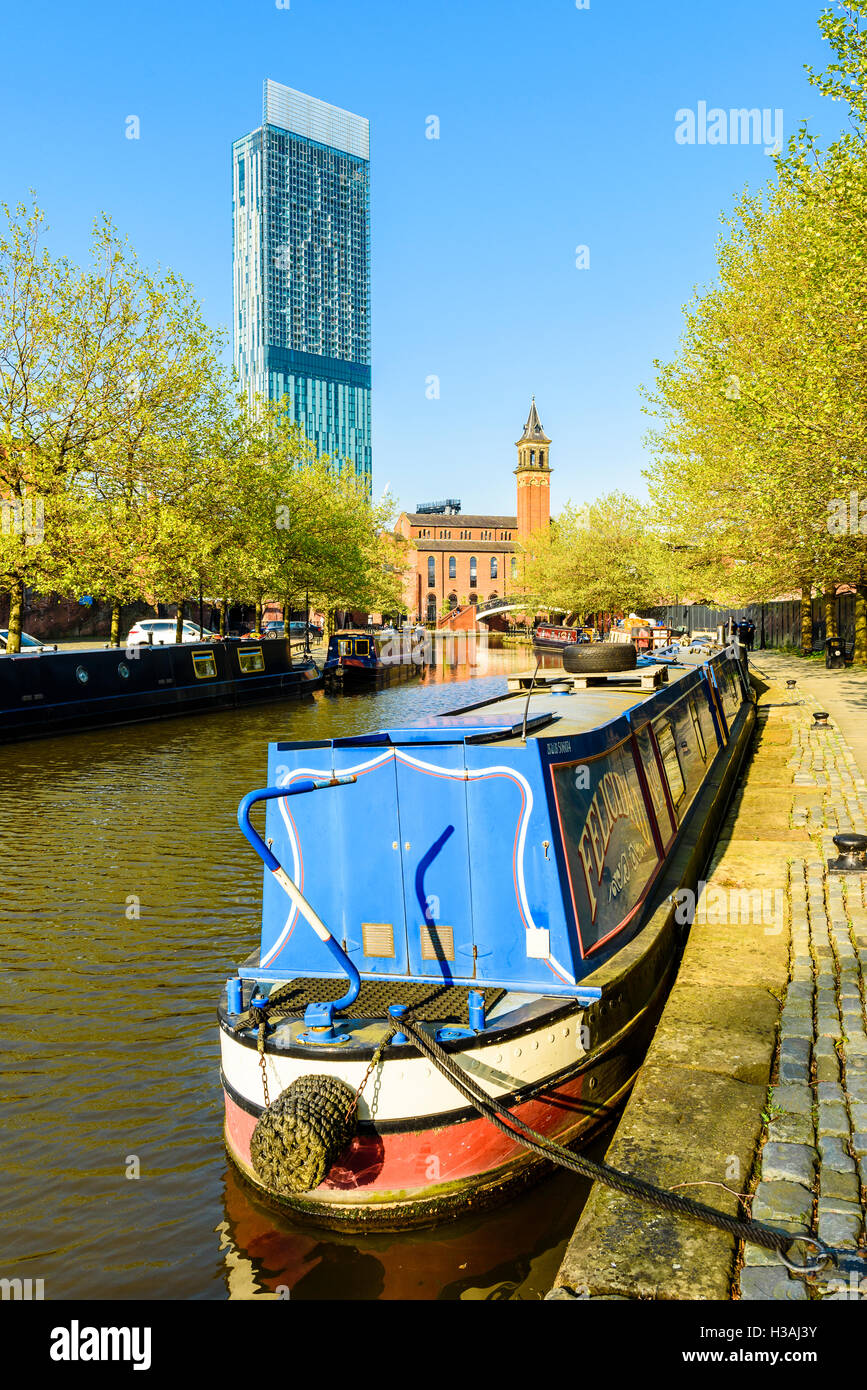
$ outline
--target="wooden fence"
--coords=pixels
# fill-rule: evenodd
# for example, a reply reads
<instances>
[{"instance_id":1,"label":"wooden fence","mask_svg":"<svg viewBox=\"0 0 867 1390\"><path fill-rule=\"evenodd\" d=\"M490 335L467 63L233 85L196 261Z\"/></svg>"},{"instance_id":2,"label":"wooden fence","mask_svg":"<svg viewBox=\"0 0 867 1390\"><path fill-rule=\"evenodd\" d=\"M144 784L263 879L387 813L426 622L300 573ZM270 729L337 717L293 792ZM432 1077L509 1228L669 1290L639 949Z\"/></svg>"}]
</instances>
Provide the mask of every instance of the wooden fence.
<instances>
[{"instance_id":1,"label":"wooden fence","mask_svg":"<svg viewBox=\"0 0 867 1390\"><path fill-rule=\"evenodd\" d=\"M755 624L755 647L801 646L801 622L800 601L796 599L728 608L719 608L700 605L674 605L649 610L649 614L668 626L685 627L691 632L698 629L713 629L730 618L750 618ZM854 642L855 595L848 592L837 597L838 631L840 638L847 643ZM826 634L825 630L824 599L815 596L812 600L813 647L818 650L824 643Z\"/></svg>"}]
</instances>

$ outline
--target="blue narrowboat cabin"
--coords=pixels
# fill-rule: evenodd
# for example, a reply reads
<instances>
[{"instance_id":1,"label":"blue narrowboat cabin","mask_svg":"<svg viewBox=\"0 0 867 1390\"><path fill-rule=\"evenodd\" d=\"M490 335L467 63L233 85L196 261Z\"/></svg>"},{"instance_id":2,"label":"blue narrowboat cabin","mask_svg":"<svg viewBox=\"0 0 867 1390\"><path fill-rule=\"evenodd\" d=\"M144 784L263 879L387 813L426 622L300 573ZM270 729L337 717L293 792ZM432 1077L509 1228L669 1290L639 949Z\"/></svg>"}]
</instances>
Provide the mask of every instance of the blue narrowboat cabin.
<instances>
[{"instance_id":1,"label":"blue narrowboat cabin","mask_svg":"<svg viewBox=\"0 0 867 1390\"><path fill-rule=\"evenodd\" d=\"M516 1119L562 1145L582 1141L611 1119L634 1079L658 1019L684 941L672 895L699 881L755 724L755 708L741 651L730 648L709 659L687 658L651 693L620 677L581 691L559 685L508 694L406 726L311 744L273 743L269 749L267 786L243 798L240 826L265 863L260 946L227 983L220 1007L226 1147L242 1174L260 1190L326 1224L412 1225L490 1202L545 1169L544 1161L477 1111L422 1048L397 1027L402 1016ZM294 1135L311 1135L330 1113L338 1142L316 1168L299 1164ZM263 837L250 821L250 812L260 801L267 806ZM346 1111L352 1132L339 1130Z\"/></svg>"}]
</instances>

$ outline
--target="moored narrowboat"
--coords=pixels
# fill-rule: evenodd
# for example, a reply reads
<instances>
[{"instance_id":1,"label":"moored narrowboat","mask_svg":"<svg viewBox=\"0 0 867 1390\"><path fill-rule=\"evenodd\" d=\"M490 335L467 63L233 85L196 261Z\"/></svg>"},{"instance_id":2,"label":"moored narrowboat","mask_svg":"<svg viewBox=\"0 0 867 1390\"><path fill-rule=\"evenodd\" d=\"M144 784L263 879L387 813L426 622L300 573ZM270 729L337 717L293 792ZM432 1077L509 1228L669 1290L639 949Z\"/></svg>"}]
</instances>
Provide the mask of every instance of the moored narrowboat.
<instances>
[{"instance_id":1,"label":"moored narrowboat","mask_svg":"<svg viewBox=\"0 0 867 1390\"><path fill-rule=\"evenodd\" d=\"M521 1123L559 1144L579 1144L612 1119L634 1080L664 1003L684 939L672 895L700 879L747 746L756 714L744 661L732 648L707 661L686 661L666 684L646 696L613 678L603 687L571 692L558 686L509 694L408 726L319 743L270 745L267 786L243 798L238 823L265 863L260 946L227 984L219 1007L227 1151L245 1178L262 1192L326 1225L412 1226L490 1203L546 1170L546 1160L520 1142ZM467 1097L456 1076L500 1103L516 1125L497 1128ZM252 806L267 804L264 839L249 821Z\"/></svg>"},{"instance_id":2,"label":"moored narrowboat","mask_svg":"<svg viewBox=\"0 0 867 1390\"><path fill-rule=\"evenodd\" d=\"M565 647L592 640L591 635L583 628L571 626L559 626L548 624L540 624L533 631L532 640L535 648L561 650Z\"/></svg>"},{"instance_id":3,"label":"moored narrowboat","mask_svg":"<svg viewBox=\"0 0 867 1390\"><path fill-rule=\"evenodd\" d=\"M61 651L47 649L0 657L0 743L235 707L310 694L322 687L322 675L311 658L293 662L290 643L286 640L261 642L243 638L210 641Z\"/></svg>"},{"instance_id":4,"label":"moored narrowboat","mask_svg":"<svg viewBox=\"0 0 867 1390\"><path fill-rule=\"evenodd\" d=\"M428 640L426 632L419 638L408 629L399 633L392 630L376 632L371 630L346 628L336 631L329 640L323 671L326 685L341 685L345 688L379 686L410 679L419 675L428 663Z\"/></svg>"}]
</instances>

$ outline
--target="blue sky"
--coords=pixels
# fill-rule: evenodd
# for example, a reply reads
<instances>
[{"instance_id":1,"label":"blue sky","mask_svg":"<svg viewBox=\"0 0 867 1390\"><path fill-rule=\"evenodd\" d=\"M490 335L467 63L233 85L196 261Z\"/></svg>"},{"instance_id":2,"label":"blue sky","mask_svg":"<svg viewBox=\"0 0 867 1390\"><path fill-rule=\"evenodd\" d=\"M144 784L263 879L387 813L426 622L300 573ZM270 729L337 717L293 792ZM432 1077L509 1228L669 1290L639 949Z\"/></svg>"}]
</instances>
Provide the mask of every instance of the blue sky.
<instances>
[{"instance_id":1,"label":"blue sky","mask_svg":"<svg viewBox=\"0 0 867 1390\"><path fill-rule=\"evenodd\" d=\"M761 145L679 145L674 138L679 108L782 108L786 137L806 118L827 137L837 133L843 114L808 84L802 65L825 66L828 52L816 28L822 0L729 0L719 7L690 0L593 0L581 11L572 0L291 0L287 9L270 0L151 0L146 4L45 0L38 8L5 7L0 120L0 198L14 202L34 187L49 219L53 249L83 259L93 216L107 210L147 263L169 265L193 282L213 326L231 324L231 141L261 123L261 82L267 76L368 117L371 121L374 491L389 484L402 505L457 495L467 512L514 511L515 448L533 391L552 446L554 510L616 488L641 492L646 455L638 384L652 380L652 360L673 354L691 288L712 278L719 219L743 185L760 186L774 170ZM125 139L127 116L140 117L141 139ZM440 140L424 138L429 115L440 117ZM590 247L590 269L576 269L577 246ZM425 397L430 375L440 379L440 399Z\"/></svg>"}]
</instances>

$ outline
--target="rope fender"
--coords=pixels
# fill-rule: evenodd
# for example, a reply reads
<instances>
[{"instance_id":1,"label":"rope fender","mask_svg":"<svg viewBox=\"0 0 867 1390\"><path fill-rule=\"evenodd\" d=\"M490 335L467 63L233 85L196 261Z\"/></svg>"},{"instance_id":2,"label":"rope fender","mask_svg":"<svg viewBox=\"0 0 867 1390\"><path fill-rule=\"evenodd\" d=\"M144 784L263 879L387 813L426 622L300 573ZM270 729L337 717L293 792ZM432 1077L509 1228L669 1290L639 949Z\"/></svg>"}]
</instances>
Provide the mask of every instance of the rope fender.
<instances>
[{"instance_id":1,"label":"rope fender","mask_svg":"<svg viewBox=\"0 0 867 1390\"><path fill-rule=\"evenodd\" d=\"M352 1105L355 1092L339 1078L322 1075L305 1075L295 1080L262 1112L251 1137L250 1149L252 1164L257 1175L268 1189L283 1195L310 1191L319 1186L339 1154L349 1143L356 1131L355 1109Z\"/></svg>"}]
</instances>

